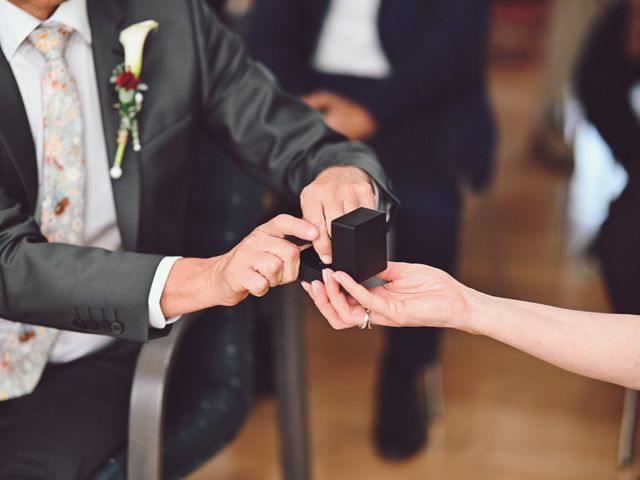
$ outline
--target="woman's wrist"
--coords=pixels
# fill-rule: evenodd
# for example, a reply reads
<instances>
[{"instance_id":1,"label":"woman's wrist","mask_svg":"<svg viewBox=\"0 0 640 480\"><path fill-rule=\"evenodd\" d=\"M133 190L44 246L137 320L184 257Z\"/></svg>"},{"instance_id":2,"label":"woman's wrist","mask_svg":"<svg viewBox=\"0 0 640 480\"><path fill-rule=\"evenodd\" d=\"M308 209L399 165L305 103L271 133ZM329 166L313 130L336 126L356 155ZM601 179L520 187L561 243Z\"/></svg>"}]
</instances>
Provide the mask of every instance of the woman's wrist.
<instances>
[{"instance_id":1,"label":"woman's wrist","mask_svg":"<svg viewBox=\"0 0 640 480\"><path fill-rule=\"evenodd\" d=\"M493 316L491 312L494 308L493 303L496 298L473 289L469 287L463 286L464 290L463 295L465 306L459 329L475 335L486 335L487 327L486 323L490 321Z\"/></svg>"}]
</instances>

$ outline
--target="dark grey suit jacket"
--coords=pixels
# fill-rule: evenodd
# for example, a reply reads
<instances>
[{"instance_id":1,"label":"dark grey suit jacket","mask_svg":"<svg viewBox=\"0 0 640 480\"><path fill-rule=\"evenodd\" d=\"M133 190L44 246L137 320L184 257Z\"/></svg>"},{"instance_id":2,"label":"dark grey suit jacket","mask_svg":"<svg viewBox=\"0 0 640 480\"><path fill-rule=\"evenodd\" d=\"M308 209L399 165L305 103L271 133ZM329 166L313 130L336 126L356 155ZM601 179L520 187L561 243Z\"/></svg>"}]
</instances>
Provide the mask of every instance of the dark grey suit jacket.
<instances>
[{"instance_id":1,"label":"dark grey suit jacket","mask_svg":"<svg viewBox=\"0 0 640 480\"><path fill-rule=\"evenodd\" d=\"M100 249L47 243L34 220L38 185L35 151L19 90L5 57L0 56L0 318L64 329L111 335L124 339L145 340L150 337L147 302L149 289L158 264L163 255L179 255L182 251L191 165L198 131L204 128L244 169L292 198L325 167L338 164L355 164L369 173L389 199L394 198L381 167L369 149L360 144L348 142L325 127L322 117L276 87L269 73L248 59L238 38L225 30L202 0L88 0L94 55L109 159L114 157L118 117L112 105L116 99L109 81L112 68L123 61L123 51L117 40L121 29L140 20L156 19L161 29L148 37L142 79L150 86L140 118L143 151L136 154L129 147L123 163L124 176L113 184L118 221L125 252L111 252Z\"/></svg>"}]
</instances>

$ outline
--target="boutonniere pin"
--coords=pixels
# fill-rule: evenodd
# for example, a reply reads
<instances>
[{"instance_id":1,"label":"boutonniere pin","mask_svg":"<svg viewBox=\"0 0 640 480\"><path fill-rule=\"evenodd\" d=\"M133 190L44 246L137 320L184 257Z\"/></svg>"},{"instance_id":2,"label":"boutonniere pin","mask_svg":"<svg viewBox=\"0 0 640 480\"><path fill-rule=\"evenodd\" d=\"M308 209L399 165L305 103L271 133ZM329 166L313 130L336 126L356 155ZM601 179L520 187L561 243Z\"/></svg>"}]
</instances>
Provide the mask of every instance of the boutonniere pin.
<instances>
[{"instance_id":1,"label":"boutonniere pin","mask_svg":"<svg viewBox=\"0 0 640 480\"><path fill-rule=\"evenodd\" d=\"M152 30L156 30L160 24L152 19L129 26L121 32L119 39L124 48L125 56L124 62L114 68L110 81L114 86L119 101L114 105L119 115L119 126L117 136L117 149L110 175L113 180L123 177L122 164L125 151L131 137L134 151L139 152L141 148L137 115L141 110L144 97L143 92L148 90L147 85L141 82L141 75L143 59L143 51L147 36Z\"/></svg>"}]
</instances>

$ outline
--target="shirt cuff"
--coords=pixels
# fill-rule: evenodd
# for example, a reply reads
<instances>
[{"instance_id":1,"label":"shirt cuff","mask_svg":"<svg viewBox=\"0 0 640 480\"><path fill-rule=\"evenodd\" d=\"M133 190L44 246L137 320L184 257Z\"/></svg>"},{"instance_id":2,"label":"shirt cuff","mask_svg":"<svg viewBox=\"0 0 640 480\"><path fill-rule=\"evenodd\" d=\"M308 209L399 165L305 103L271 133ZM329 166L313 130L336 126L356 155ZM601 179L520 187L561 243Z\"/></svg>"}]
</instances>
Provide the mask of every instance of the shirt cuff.
<instances>
[{"instance_id":1,"label":"shirt cuff","mask_svg":"<svg viewBox=\"0 0 640 480\"><path fill-rule=\"evenodd\" d=\"M181 318L181 315L166 319L162 311L160 303L161 297L171 270L177 260L183 257L166 257L161 260L158 266L155 273L150 290L148 300L149 323L152 328L163 329L167 325L175 322Z\"/></svg>"}]
</instances>

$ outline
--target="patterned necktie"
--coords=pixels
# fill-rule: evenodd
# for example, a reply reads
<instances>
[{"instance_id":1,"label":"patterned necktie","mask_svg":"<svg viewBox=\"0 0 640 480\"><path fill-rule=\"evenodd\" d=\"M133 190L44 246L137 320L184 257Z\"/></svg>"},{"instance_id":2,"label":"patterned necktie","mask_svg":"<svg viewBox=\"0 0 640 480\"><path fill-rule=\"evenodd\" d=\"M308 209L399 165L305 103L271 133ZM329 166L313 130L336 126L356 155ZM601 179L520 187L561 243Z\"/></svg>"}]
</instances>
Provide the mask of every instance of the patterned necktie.
<instances>
[{"instance_id":1,"label":"patterned necktie","mask_svg":"<svg viewBox=\"0 0 640 480\"><path fill-rule=\"evenodd\" d=\"M48 241L78 245L82 240L84 213L85 170L84 165L83 128L78 92L64 56L73 30L64 26L38 27L29 37L29 42L45 57L45 67L42 80L43 136L44 140L40 213L40 229ZM59 330L16 323L5 338L0 353L0 400L19 397L31 393L35 388L47 363L49 355L57 337Z\"/></svg>"}]
</instances>

